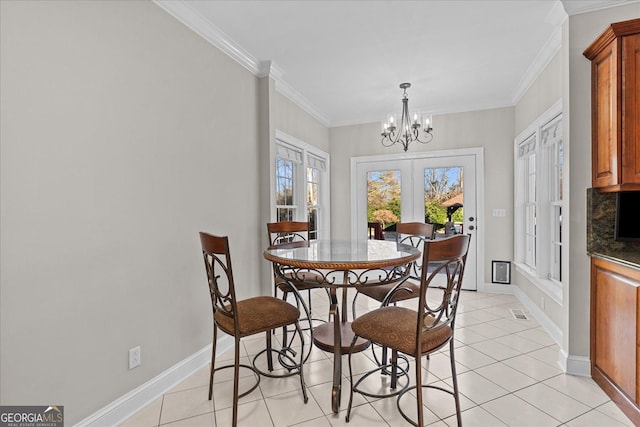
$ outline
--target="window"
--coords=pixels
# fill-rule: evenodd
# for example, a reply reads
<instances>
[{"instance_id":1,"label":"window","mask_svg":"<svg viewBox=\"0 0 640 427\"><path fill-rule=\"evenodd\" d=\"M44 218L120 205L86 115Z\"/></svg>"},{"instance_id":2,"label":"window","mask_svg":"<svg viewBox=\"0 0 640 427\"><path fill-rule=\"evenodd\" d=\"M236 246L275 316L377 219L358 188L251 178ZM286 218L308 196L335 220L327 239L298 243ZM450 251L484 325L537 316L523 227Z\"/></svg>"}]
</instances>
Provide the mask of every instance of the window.
<instances>
[{"instance_id":1,"label":"window","mask_svg":"<svg viewBox=\"0 0 640 427\"><path fill-rule=\"evenodd\" d=\"M515 139L515 225L514 240L516 268L531 281L559 303L562 299L562 260L563 160L562 121L561 104L559 101Z\"/></svg>"},{"instance_id":2,"label":"window","mask_svg":"<svg viewBox=\"0 0 640 427\"><path fill-rule=\"evenodd\" d=\"M524 256L522 261L530 268L534 269L536 266L536 136L534 133L520 145L518 150L520 159L519 160L524 178L523 182L522 201L524 216L523 222L524 228Z\"/></svg>"},{"instance_id":3,"label":"window","mask_svg":"<svg viewBox=\"0 0 640 427\"><path fill-rule=\"evenodd\" d=\"M314 156L310 155L308 156L307 167L307 210L310 229L310 234L309 238L312 240L318 238L319 231L318 228L320 223L319 218L321 213L322 199L320 196L321 190L321 177L324 172L325 166L324 160Z\"/></svg>"},{"instance_id":4,"label":"window","mask_svg":"<svg viewBox=\"0 0 640 427\"><path fill-rule=\"evenodd\" d=\"M275 207L276 221L309 221L310 229L309 239L316 239L329 236L329 187L327 169L328 155L320 150L281 132L276 131L275 182Z\"/></svg>"},{"instance_id":5,"label":"window","mask_svg":"<svg viewBox=\"0 0 640 427\"><path fill-rule=\"evenodd\" d=\"M561 256L562 250L562 197L563 199L562 186L563 150L562 131L562 121L560 115L542 127L541 134L541 139L545 154L548 173L548 196L551 233L550 231L549 274L549 279L560 282L562 277L562 260Z\"/></svg>"},{"instance_id":6,"label":"window","mask_svg":"<svg viewBox=\"0 0 640 427\"><path fill-rule=\"evenodd\" d=\"M296 187L298 166L301 162L301 152L293 148L282 145L278 145L278 153L276 159L276 217L278 222L283 221L291 221L296 220L297 216L299 199L296 194Z\"/></svg>"}]
</instances>

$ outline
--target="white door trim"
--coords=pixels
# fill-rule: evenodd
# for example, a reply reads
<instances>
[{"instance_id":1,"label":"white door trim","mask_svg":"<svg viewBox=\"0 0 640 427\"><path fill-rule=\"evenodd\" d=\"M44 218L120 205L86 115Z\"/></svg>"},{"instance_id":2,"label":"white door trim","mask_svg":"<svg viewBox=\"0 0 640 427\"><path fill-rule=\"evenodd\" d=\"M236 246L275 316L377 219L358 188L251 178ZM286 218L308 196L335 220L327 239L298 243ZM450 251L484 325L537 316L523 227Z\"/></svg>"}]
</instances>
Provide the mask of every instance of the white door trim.
<instances>
[{"instance_id":1,"label":"white door trim","mask_svg":"<svg viewBox=\"0 0 640 427\"><path fill-rule=\"evenodd\" d=\"M484 150L481 146L472 148L466 148L425 152L392 154L355 157L351 157L351 190L352 194L351 201L351 216L350 220L351 236L353 239L357 239L357 198L354 193L357 187L357 167L359 163L363 163L379 161L412 160L427 158L464 156L473 155L476 159L476 190L477 200L476 207L477 219L475 236L477 240L477 291L485 291L485 268L484 241L485 237L484 232L484 219L485 213L484 202L485 198L484 193Z\"/></svg>"}]
</instances>

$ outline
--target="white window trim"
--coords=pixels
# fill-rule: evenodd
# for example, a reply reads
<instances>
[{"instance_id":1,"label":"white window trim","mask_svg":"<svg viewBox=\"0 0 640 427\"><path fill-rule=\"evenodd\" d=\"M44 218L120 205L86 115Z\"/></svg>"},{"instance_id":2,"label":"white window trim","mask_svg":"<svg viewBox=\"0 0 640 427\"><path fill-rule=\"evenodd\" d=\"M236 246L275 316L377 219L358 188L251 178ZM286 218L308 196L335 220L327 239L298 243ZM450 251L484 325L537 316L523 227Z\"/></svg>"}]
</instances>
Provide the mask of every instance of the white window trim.
<instances>
[{"instance_id":1,"label":"white window trim","mask_svg":"<svg viewBox=\"0 0 640 427\"><path fill-rule=\"evenodd\" d=\"M300 221L308 221L308 215L306 201L306 170L307 166L315 167L321 170L320 183L319 203L321 210L318 227L318 238L326 239L330 238L330 158L329 154L318 148L294 137L282 131L276 129L275 134L275 150L272 162L275 166L275 157L282 157L279 152L279 147L288 148L290 153L295 152L300 152L299 157L295 157L300 161L299 167L296 168L294 184L294 203L298 207L295 220ZM271 189L271 196L272 204L275 199L275 182ZM271 208L271 221L276 220L276 208Z\"/></svg>"},{"instance_id":2,"label":"white window trim","mask_svg":"<svg viewBox=\"0 0 640 427\"><path fill-rule=\"evenodd\" d=\"M514 223L514 264L517 271L544 293L557 303L562 305L563 297L563 283L547 277L550 261L549 257L544 255L549 250L552 238L551 234L549 209L553 206L548 202L549 198L548 194L549 189L544 180L547 175L548 166L543 145L541 139L541 132L542 128L562 113L562 100L560 99L541 115L514 139L514 210L515 214ZM521 204L522 198L518 193L523 178L520 164L519 145L535 134L536 136L536 202L537 210L536 217L537 221L536 240L536 268L532 268L523 262L524 250L524 233L523 214ZM564 215L566 211L566 197L560 204ZM565 267L562 271L568 271Z\"/></svg>"}]
</instances>

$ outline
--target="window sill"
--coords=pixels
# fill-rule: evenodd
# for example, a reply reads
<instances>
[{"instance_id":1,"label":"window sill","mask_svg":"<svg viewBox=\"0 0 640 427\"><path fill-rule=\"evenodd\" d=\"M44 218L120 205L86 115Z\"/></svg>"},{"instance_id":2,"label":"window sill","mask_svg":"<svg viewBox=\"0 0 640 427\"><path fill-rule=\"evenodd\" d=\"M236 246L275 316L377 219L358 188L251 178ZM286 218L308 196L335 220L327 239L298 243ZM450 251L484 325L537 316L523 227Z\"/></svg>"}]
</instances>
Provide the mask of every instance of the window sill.
<instances>
[{"instance_id":1,"label":"window sill","mask_svg":"<svg viewBox=\"0 0 640 427\"><path fill-rule=\"evenodd\" d=\"M563 305L563 298L562 285L557 282L547 279L540 278L535 275L535 271L526 265L521 263L514 263L517 271L544 293L559 305Z\"/></svg>"}]
</instances>

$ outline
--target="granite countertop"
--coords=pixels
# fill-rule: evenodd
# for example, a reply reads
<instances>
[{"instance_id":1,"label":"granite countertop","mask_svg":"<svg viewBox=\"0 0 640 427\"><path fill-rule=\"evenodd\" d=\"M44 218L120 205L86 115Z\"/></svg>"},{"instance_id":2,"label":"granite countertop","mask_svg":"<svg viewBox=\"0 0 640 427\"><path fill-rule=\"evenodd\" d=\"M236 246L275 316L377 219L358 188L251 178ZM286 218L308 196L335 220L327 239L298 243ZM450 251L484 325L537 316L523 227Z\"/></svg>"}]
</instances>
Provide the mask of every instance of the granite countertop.
<instances>
[{"instance_id":1,"label":"granite countertop","mask_svg":"<svg viewBox=\"0 0 640 427\"><path fill-rule=\"evenodd\" d=\"M610 261L616 262L623 265L636 269L640 269L640 253L636 252L622 252L610 252L606 253L602 252L588 252L588 256L600 258Z\"/></svg>"},{"instance_id":2,"label":"granite countertop","mask_svg":"<svg viewBox=\"0 0 640 427\"><path fill-rule=\"evenodd\" d=\"M614 236L615 232L615 220L616 198L615 193L601 193L593 189L587 189L587 252L589 256L601 258L622 264L633 268L640 269L640 242L634 241L616 241Z\"/></svg>"}]
</instances>

